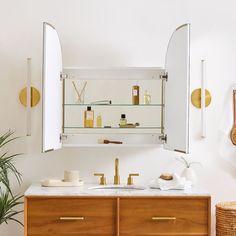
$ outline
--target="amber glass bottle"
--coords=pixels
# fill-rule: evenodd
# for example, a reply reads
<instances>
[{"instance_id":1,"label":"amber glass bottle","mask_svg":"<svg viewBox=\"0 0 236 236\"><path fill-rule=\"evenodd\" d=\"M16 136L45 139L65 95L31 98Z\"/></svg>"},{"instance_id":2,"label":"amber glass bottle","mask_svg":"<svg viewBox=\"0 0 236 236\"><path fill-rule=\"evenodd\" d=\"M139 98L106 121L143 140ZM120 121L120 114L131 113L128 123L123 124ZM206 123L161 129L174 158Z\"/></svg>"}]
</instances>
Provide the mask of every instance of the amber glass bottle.
<instances>
[{"instance_id":1,"label":"amber glass bottle","mask_svg":"<svg viewBox=\"0 0 236 236\"><path fill-rule=\"evenodd\" d=\"M132 87L132 104L135 105L139 105L139 87L140 86L136 85Z\"/></svg>"}]
</instances>

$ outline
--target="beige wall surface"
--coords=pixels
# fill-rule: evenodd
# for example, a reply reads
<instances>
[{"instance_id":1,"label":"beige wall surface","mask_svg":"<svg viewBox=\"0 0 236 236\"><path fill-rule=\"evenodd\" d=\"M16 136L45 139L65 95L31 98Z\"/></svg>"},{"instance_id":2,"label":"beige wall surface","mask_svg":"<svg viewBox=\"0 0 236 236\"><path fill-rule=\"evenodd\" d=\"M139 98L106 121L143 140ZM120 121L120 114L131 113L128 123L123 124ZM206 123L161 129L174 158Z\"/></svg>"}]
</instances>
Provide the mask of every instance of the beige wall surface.
<instances>
[{"instance_id":1,"label":"beige wall surface","mask_svg":"<svg viewBox=\"0 0 236 236\"><path fill-rule=\"evenodd\" d=\"M26 57L32 57L32 84L41 90L42 48L42 22L47 21L54 25L58 31L62 47L64 66L164 66L165 54L169 38L175 28L186 22L191 23L191 91L195 88L200 86L200 65L201 59L205 59L207 63L207 87L211 91L213 98L211 106L206 110L207 134L207 139L200 139L201 121L201 115L200 111L191 106L190 111L190 130L191 158L202 163L202 167L195 166L198 177L198 184L209 191L212 195L212 224L214 229L214 204L219 201L235 200L236 192L235 184L236 180L236 168L225 159L236 156L236 150L229 142L228 135L231 124L226 122L228 117L232 117L232 111L225 109L230 106L230 89L236 78L236 30L235 25L236 19L235 10L236 4L234 0L222 1L211 0L205 1L179 0L45 0L1 0L0 64L1 73L0 80L0 133L4 132L10 128L15 130L17 136L24 136L9 147L10 152L21 152L26 153L17 159L16 164L23 176L23 182L21 188L14 182L13 187L16 192L23 193L30 184L46 177L62 177L64 169L79 169L85 182L96 182L93 172L105 172L108 180L112 181L114 169L114 158L119 156L122 181L126 180L128 173L133 172L139 172L141 177L135 178L138 184L146 184L153 178L158 177L161 172L180 172L183 167L174 158L178 155L160 148L67 148L45 154L41 154L41 131L42 127L41 114L42 110L40 105L32 109L32 137L25 137L26 129L26 112L19 102L18 95L21 88L25 86L26 80ZM11 222L8 226L0 226L0 236L23 236L23 228Z\"/></svg>"}]
</instances>

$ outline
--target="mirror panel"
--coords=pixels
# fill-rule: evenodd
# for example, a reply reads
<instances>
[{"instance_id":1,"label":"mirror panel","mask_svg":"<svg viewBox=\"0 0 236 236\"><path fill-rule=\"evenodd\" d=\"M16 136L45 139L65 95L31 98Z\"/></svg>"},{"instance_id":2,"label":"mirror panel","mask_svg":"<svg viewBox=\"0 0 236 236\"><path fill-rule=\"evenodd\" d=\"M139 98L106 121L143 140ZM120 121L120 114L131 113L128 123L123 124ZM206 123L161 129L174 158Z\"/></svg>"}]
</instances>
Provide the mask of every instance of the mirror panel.
<instances>
[{"instance_id":1,"label":"mirror panel","mask_svg":"<svg viewBox=\"0 0 236 236\"><path fill-rule=\"evenodd\" d=\"M42 148L44 152L61 148L60 135L62 131L62 84L60 80L60 74L62 70L62 61L60 41L59 40L58 35L54 27L47 23L44 23L43 28L44 32L43 49L43 141Z\"/></svg>"},{"instance_id":2,"label":"mirror panel","mask_svg":"<svg viewBox=\"0 0 236 236\"><path fill-rule=\"evenodd\" d=\"M164 114L164 132L167 136L167 143L164 145L165 149L179 151L179 152L188 153L189 151L189 69L190 57L189 53L190 41L190 24L185 24L176 29L171 38L168 47L166 57L166 63L165 68L168 75L168 79L165 83L165 90L164 101L165 105Z\"/></svg>"}]
</instances>

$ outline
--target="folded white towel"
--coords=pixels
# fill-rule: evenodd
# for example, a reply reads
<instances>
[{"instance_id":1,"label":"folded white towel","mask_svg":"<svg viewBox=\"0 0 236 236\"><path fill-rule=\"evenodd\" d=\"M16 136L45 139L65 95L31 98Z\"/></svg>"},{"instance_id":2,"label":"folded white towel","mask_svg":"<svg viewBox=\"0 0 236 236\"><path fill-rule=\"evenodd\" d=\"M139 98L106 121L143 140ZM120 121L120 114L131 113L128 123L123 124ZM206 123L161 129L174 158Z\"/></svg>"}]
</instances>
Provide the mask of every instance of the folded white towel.
<instances>
[{"instance_id":1,"label":"folded white towel","mask_svg":"<svg viewBox=\"0 0 236 236\"><path fill-rule=\"evenodd\" d=\"M163 190L169 190L173 189L178 190L184 190L192 187L192 182L187 180L183 177L178 176L180 175L174 174L173 175L173 179L171 180L164 180L160 178L155 179L151 180L149 187L152 188L157 188Z\"/></svg>"}]
</instances>

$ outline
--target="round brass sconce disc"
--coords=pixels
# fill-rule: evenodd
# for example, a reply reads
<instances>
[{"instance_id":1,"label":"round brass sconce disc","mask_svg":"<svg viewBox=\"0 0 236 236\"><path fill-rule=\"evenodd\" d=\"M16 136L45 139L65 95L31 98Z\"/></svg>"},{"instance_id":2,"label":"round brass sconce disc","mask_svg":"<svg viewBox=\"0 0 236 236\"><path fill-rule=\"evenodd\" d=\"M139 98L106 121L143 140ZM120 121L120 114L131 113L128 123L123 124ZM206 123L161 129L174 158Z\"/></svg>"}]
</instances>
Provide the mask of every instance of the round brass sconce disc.
<instances>
[{"instance_id":1,"label":"round brass sconce disc","mask_svg":"<svg viewBox=\"0 0 236 236\"><path fill-rule=\"evenodd\" d=\"M39 103L40 99L40 94L38 90L36 88L32 87L31 88L31 107L33 107L37 105ZM26 108L27 104L27 89L26 87L24 88L20 91L19 97L21 104L25 106Z\"/></svg>"},{"instance_id":2,"label":"round brass sconce disc","mask_svg":"<svg viewBox=\"0 0 236 236\"><path fill-rule=\"evenodd\" d=\"M200 89L196 89L192 92L191 97L191 101L193 105L197 108L201 108L201 89L199 88ZM211 102L211 96L210 92L206 89L205 90L205 107L208 107Z\"/></svg>"}]
</instances>

